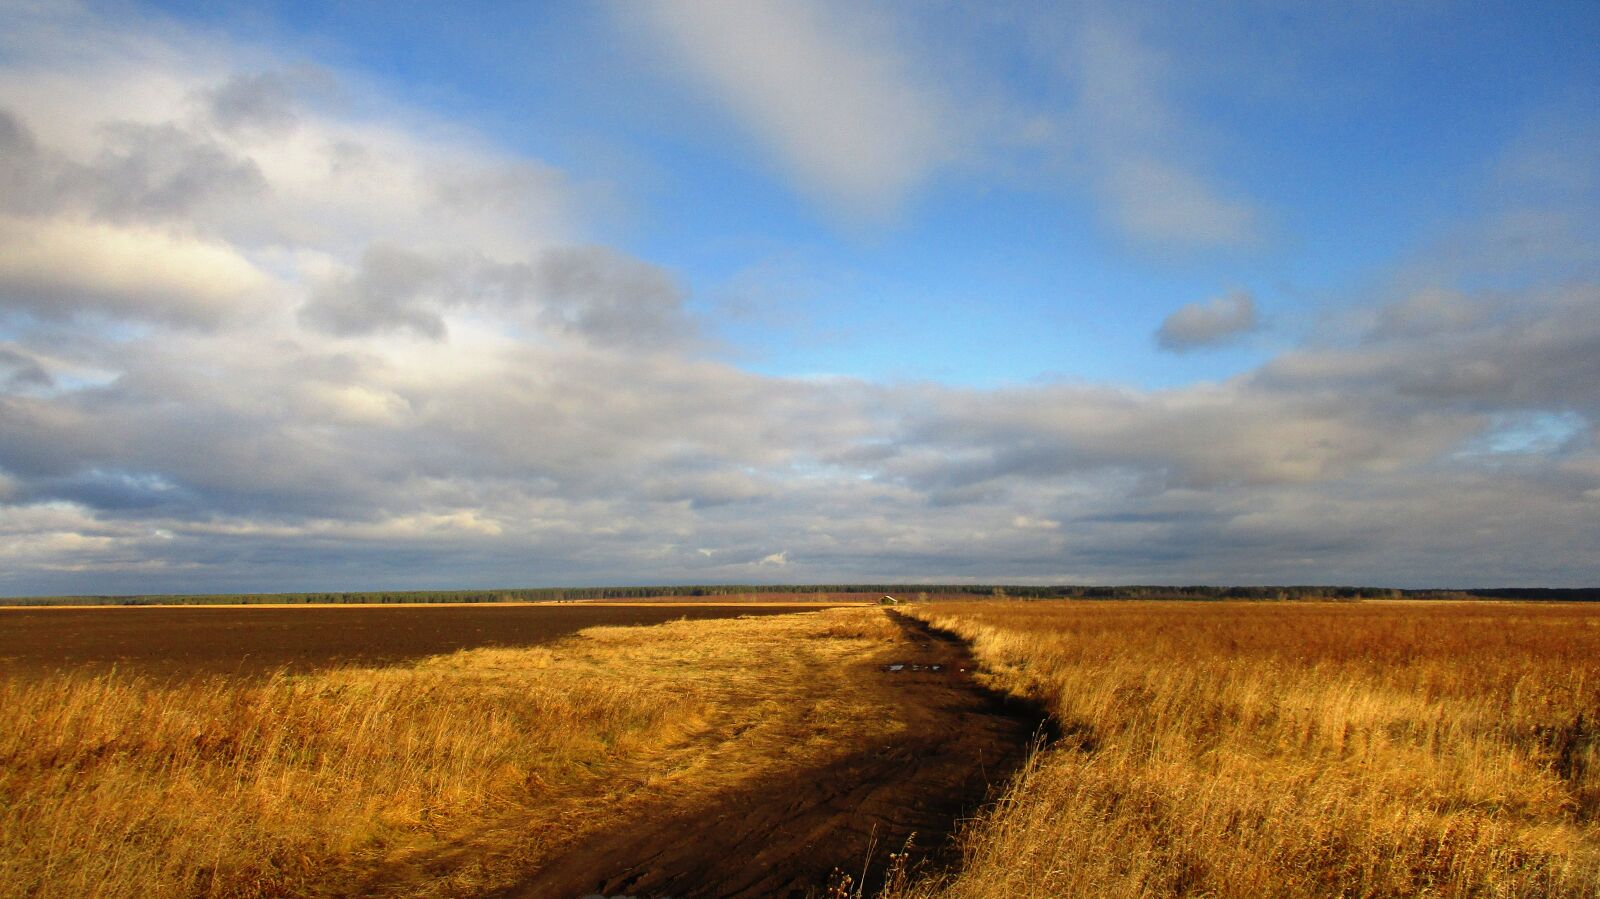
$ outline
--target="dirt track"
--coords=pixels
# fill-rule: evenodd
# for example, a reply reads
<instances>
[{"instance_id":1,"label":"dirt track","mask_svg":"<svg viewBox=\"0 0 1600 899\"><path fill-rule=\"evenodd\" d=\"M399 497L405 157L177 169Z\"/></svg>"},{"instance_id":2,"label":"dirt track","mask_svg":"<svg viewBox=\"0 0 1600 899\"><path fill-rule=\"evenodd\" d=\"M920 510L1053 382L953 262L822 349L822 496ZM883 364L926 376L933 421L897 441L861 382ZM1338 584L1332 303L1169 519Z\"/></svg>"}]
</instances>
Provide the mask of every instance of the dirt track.
<instances>
[{"instance_id":1,"label":"dirt track","mask_svg":"<svg viewBox=\"0 0 1600 899\"><path fill-rule=\"evenodd\" d=\"M499 894L503 899L573 899L586 896L691 897L800 897L820 894L832 869L844 869L859 881L865 866L869 885L881 880L887 855L916 833L914 858L924 865L945 865L954 860L950 837L955 825L1018 767L1043 719L1036 709L1021 707L977 686L970 678L971 657L963 644L912 619L890 613L907 638L903 669L876 671L877 681L862 688L889 690L911 726L892 743L866 746L853 756L820 769L794 770L749 792L706 796L687 806L682 801L646 801L631 812L633 826L589 835L565 850L519 886Z\"/></svg>"}]
</instances>

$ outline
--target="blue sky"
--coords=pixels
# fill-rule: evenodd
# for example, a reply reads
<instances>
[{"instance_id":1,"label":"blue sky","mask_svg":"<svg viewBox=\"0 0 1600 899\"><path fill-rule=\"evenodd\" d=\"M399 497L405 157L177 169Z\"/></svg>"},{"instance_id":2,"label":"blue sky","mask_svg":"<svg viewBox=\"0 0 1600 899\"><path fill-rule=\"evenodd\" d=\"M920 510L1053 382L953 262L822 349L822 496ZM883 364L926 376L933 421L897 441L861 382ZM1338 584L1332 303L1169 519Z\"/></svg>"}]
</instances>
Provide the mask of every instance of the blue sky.
<instances>
[{"instance_id":1,"label":"blue sky","mask_svg":"<svg viewBox=\"0 0 1600 899\"><path fill-rule=\"evenodd\" d=\"M1228 5L881 3L759 0L414 7L389 4L2 4L0 230L14 248L0 257L0 532L16 536L0 592L70 592L853 578L1110 581L1594 583L1600 497L1595 424L1600 141L1600 9L1591 4Z\"/></svg>"}]
</instances>

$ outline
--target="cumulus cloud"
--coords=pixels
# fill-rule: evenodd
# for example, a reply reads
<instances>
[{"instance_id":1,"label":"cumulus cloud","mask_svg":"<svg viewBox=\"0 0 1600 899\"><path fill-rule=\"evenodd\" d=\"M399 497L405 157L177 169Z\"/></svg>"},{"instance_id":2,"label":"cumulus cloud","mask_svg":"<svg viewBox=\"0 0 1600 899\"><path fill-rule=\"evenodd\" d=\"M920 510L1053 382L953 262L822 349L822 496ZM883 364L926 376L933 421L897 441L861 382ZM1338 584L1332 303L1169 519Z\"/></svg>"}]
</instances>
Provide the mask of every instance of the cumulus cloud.
<instances>
[{"instance_id":1,"label":"cumulus cloud","mask_svg":"<svg viewBox=\"0 0 1600 899\"><path fill-rule=\"evenodd\" d=\"M199 325L214 325L231 309L268 284L270 279L230 245L187 237L151 227L121 228L97 222L68 219L32 221L0 216L0 309L22 310L47 319L91 311L116 317L144 318Z\"/></svg>"},{"instance_id":2,"label":"cumulus cloud","mask_svg":"<svg viewBox=\"0 0 1600 899\"><path fill-rule=\"evenodd\" d=\"M368 250L356 271L330 280L316 291L301 313L308 322L336 334L357 334L385 330L409 329L428 337L442 338L446 332L444 322L438 308L472 299L460 295L461 287L448 283L446 265L413 252L380 244Z\"/></svg>"},{"instance_id":3,"label":"cumulus cloud","mask_svg":"<svg viewBox=\"0 0 1600 899\"><path fill-rule=\"evenodd\" d=\"M253 51L204 45L178 31L171 45L135 29L110 33L84 11L43 10L17 17L13 57L0 70L0 312L56 321L84 315L123 321L217 328L228 322L283 316L311 298L315 321L347 333L397 327L435 336L444 333L439 308L469 308L461 297L422 297L439 284L402 284L394 270L402 247L422 260L470 256L505 272L569 243L568 187L553 168L504 153L461 133L398 117L343 117L309 104L309 96L328 89L328 73L276 67ZM548 325L557 330L602 329L601 299L595 298ZM640 301L637 318L662 325L672 313L660 295ZM356 272L342 295L329 286L341 272ZM235 56L252 71L229 71L225 65Z\"/></svg>"},{"instance_id":4,"label":"cumulus cloud","mask_svg":"<svg viewBox=\"0 0 1600 899\"><path fill-rule=\"evenodd\" d=\"M0 175L8 189L0 196L0 207L19 214L75 213L111 221L187 220L200 204L226 198L246 198L260 193L266 185L257 165L213 141L170 122L156 124L110 120L97 126L98 150L90 160L80 162L63 153L43 149L20 116L0 108L0 148L7 152Z\"/></svg>"},{"instance_id":5,"label":"cumulus cloud","mask_svg":"<svg viewBox=\"0 0 1600 899\"><path fill-rule=\"evenodd\" d=\"M255 129L270 132L277 132L290 128L298 121L293 88L288 79L277 73L236 74L223 83L199 93L208 118L220 128L230 132Z\"/></svg>"},{"instance_id":6,"label":"cumulus cloud","mask_svg":"<svg viewBox=\"0 0 1600 899\"><path fill-rule=\"evenodd\" d=\"M660 269L605 248L588 246L550 248L532 261L501 263L470 253L434 256L385 245L369 248L356 271L335 276L321 286L300 313L306 322L335 334L349 335L406 330L436 340L446 336L444 314L453 308L486 309L522 314L543 327L607 345L641 349L678 347L696 331L684 308L684 294L673 280Z\"/></svg>"},{"instance_id":7,"label":"cumulus cloud","mask_svg":"<svg viewBox=\"0 0 1600 899\"><path fill-rule=\"evenodd\" d=\"M289 66L248 48L205 41L175 29L155 36L136 28L110 28L87 13L63 8L16 16L9 62L0 69L0 211L27 218L70 216L129 226L163 224L260 253L316 253L349 259L376 242L437 248L440 243L473 248L489 256L515 258L542 244L571 241L574 188L555 170L535 159L509 154L467 133L347 87L333 88L331 74ZM382 107L383 114L352 115L351 108ZM338 93L340 104L317 102Z\"/></svg>"},{"instance_id":8,"label":"cumulus cloud","mask_svg":"<svg viewBox=\"0 0 1600 899\"><path fill-rule=\"evenodd\" d=\"M1257 329L1259 325L1253 297L1245 292L1237 291L1208 301L1188 304L1177 309L1166 318L1156 332L1156 341L1161 348L1171 351L1181 352L1225 343Z\"/></svg>"},{"instance_id":9,"label":"cumulus cloud","mask_svg":"<svg viewBox=\"0 0 1600 899\"><path fill-rule=\"evenodd\" d=\"M912 68L907 54L887 28L869 21L861 8L816 0L756 0L732 3L721 0L661 0L624 6L619 15L642 17L674 60L691 73L759 137L806 189L851 214L877 218L893 211L904 197L951 156L953 137L940 100Z\"/></svg>"},{"instance_id":10,"label":"cumulus cloud","mask_svg":"<svg viewBox=\"0 0 1600 899\"><path fill-rule=\"evenodd\" d=\"M171 219L189 215L197 204L219 197L248 197L261 192L266 184L256 164L170 123L159 125L114 121L103 126L105 141L101 156L85 174L94 183L88 187L95 210L111 220Z\"/></svg>"},{"instance_id":11,"label":"cumulus cloud","mask_svg":"<svg viewBox=\"0 0 1600 899\"><path fill-rule=\"evenodd\" d=\"M1510 408L1577 411L1593 421L1600 418L1600 395L1591 388L1600 376L1600 325L1593 313L1600 304L1600 287L1586 284L1523 292L1513 304L1457 296L1449 313L1432 315L1427 327L1419 326L1417 301L1436 312L1439 294L1432 290L1390 306L1376 317L1379 323L1357 347L1304 349L1270 361L1257 375L1263 383L1282 390L1325 389L1382 393L1412 404L1486 412Z\"/></svg>"},{"instance_id":12,"label":"cumulus cloud","mask_svg":"<svg viewBox=\"0 0 1600 899\"><path fill-rule=\"evenodd\" d=\"M0 107L0 203L4 203L6 208L25 207L38 202L35 196L40 191L39 148L31 131L14 114Z\"/></svg>"},{"instance_id":13,"label":"cumulus cloud","mask_svg":"<svg viewBox=\"0 0 1600 899\"><path fill-rule=\"evenodd\" d=\"M693 326L684 312L684 293L672 277L659 268L602 247L557 248L545 254L530 272L534 291L544 300L544 320L602 343L627 347L674 347L693 334Z\"/></svg>"},{"instance_id":14,"label":"cumulus cloud","mask_svg":"<svg viewBox=\"0 0 1600 899\"><path fill-rule=\"evenodd\" d=\"M0 386L9 391L17 391L32 387L51 387L55 380L33 355L11 348L0 346Z\"/></svg>"},{"instance_id":15,"label":"cumulus cloud","mask_svg":"<svg viewBox=\"0 0 1600 899\"><path fill-rule=\"evenodd\" d=\"M96 128L95 151L85 161L41 143L24 120L11 110L0 109L0 252L0 309L24 310L39 317L56 318L89 312L118 317L211 325L271 281L238 247L194 227L199 208L212 203L248 200L266 187L254 163L173 123L102 122Z\"/></svg>"},{"instance_id":16,"label":"cumulus cloud","mask_svg":"<svg viewBox=\"0 0 1600 899\"><path fill-rule=\"evenodd\" d=\"M303 332L251 339L198 334L122 347L117 382L44 396L15 394L0 400L0 462L24 508L65 503L104 537L71 550L77 561L154 551L177 571L265 577L283 556L375 565L406 557L405 577L462 578L468 560L512 576L536 559L543 579L740 579L771 569L778 544L786 578L1364 580L1418 584L1447 572L1464 580L1526 576L1545 583L1582 582L1594 547L1582 524L1600 501L1592 372L1600 347L1592 292L1527 297L1515 317L1490 317L1474 328L1372 335L1350 347L1297 349L1229 382L1153 391L1069 384L986 390L770 378L672 353L638 356L603 345L529 343L462 331L441 342L357 344ZM1506 448L1485 437L1540 410L1565 410L1566 439ZM1435 377L1439 365L1470 355L1512 375L1465 392ZM140 535L135 522L176 535L157 544Z\"/></svg>"}]
</instances>

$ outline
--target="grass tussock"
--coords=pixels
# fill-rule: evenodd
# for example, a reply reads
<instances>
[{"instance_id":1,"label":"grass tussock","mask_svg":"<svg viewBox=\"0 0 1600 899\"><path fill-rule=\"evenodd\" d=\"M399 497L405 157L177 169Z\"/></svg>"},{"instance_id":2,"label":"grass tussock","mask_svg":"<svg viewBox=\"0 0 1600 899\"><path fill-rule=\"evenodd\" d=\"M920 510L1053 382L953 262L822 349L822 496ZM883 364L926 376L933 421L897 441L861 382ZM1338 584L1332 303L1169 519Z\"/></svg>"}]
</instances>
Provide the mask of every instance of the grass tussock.
<instances>
[{"instance_id":1,"label":"grass tussock","mask_svg":"<svg viewBox=\"0 0 1600 899\"><path fill-rule=\"evenodd\" d=\"M997 804L966 831L961 873L901 890L902 895L951 897L1394 896L1595 897L1600 890L1600 607L1538 605L1040 603L919 606L908 611L971 640L991 686L1046 702L1064 733L1057 745L1036 757Z\"/></svg>"},{"instance_id":2,"label":"grass tussock","mask_svg":"<svg viewBox=\"0 0 1600 899\"><path fill-rule=\"evenodd\" d=\"M0 680L0 894L20 896L256 896L336 894L461 894L502 884L573 834L624 813L628 794L680 780L692 785L756 776L778 753L830 752L845 744L851 716L864 715L847 691L849 665L870 658L888 637L874 611L841 610L775 618L674 623L650 628L600 628L547 648L473 650L401 667L333 670L305 676L160 682L120 674ZM811 735L809 744L791 739L796 727ZM710 768L707 757L742 760Z\"/></svg>"}]
</instances>

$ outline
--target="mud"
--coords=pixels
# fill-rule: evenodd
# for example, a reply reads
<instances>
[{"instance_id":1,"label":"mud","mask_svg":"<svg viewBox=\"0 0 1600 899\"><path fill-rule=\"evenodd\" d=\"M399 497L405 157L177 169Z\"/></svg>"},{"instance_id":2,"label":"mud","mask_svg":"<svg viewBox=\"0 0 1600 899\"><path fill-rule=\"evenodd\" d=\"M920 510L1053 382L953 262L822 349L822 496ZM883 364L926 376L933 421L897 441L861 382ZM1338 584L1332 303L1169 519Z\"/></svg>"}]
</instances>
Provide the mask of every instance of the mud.
<instances>
[{"instance_id":1,"label":"mud","mask_svg":"<svg viewBox=\"0 0 1600 899\"><path fill-rule=\"evenodd\" d=\"M947 867L957 861L953 832L1020 766L1036 739L1048 739L1041 710L980 688L971 678L974 661L962 641L903 615L889 612L906 636L906 656L868 675L879 680L862 688L887 690L912 726L891 742L862 747L860 752L826 767L792 771L742 793L710 796L693 808L659 806L639 808L630 827L585 836L515 888L498 894L503 899L574 899L578 897L820 897L832 871L839 868L873 891L883 879L889 853L899 851L914 833L913 865L922 869Z\"/></svg>"}]
</instances>

